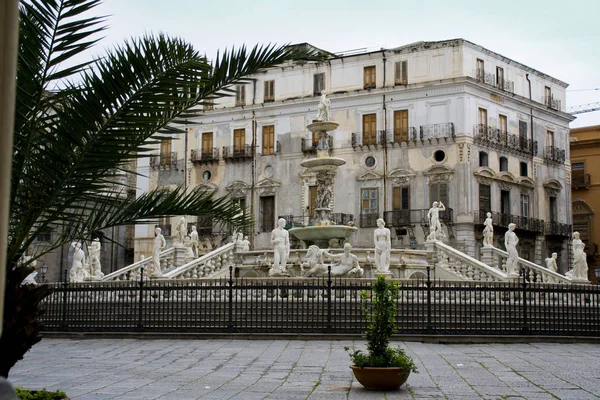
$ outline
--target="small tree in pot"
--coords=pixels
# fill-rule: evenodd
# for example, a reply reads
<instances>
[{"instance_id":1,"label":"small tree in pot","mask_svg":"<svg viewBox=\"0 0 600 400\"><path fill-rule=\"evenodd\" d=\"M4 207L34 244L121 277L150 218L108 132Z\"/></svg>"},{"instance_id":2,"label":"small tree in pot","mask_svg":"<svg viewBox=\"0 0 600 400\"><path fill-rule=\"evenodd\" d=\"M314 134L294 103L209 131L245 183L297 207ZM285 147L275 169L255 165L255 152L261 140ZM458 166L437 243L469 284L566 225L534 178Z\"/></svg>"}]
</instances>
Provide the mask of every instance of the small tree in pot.
<instances>
[{"instance_id":1,"label":"small tree in pot","mask_svg":"<svg viewBox=\"0 0 600 400\"><path fill-rule=\"evenodd\" d=\"M372 299L368 291L361 291L361 304L363 313L368 323L365 333L368 353L363 353L360 349L350 352L348 347L345 348L349 353L353 363L351 367L356 378L366 389L385 390L392 390L397 389L406 382L411 371L417 373L417 368L412 358L405 354L404 350L398 347L394 348L389 347L390 337L397 331L395 319L398 313L397 306L398 287L396 283L386 281L384 276L379 275L372 287Z\"/></svg>"}]
</instances>

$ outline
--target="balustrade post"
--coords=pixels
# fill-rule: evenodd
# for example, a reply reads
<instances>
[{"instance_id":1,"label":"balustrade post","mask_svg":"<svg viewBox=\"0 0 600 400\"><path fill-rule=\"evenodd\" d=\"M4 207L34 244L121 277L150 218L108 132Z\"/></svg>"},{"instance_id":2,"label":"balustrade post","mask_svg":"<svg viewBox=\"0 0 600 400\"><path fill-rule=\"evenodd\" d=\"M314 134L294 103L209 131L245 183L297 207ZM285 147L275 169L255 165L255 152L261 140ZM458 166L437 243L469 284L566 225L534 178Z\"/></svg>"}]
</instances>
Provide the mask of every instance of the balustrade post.
<instances>
[{"instance_id":1,"label":"balustrade post","mask_svg":"<svg viewBox=\"0 0 600 400\"><path fill-rule=\"evenodd\" d=\"M331 265L329 265L328 268L327 292L327 332L332 332L332 288L331 269Z\"/></svg>"},{"instance_id":2,"label":"balustrade post","mask_svg":"<svg viewBox=\"0 0 600 400\"><path fill-rule=\"evenodd\" d=\"M143 329L143 297L144 275L144 269L143 265L140 269L139 293L138 310L138 322L137 327L138 331L142 331Z\"/></svg>"},{"instance_id":3,"label":"balustrade post","mask_svg":"<svg viewBox=\"0 0 600 400\"><path fill-rule=\"evenodd\" d=\"M427 273L427 279L426 283L427 291L427 324L426 329L428 334L431 334L433 330L432 325L431 302L431 288L432 284L431 279L431 269L428 265L426 269Z\"/></svg>"},{"instance_id":4,"label":"balustrade post","mask_svg":"<svg viewBox=\"0 0 600 400\"><path fill-rule=\"evenodd\" d=\"M228 304L228 329L229 333L234 331L233 316L233 266L229 266L229 270L228 291L229 295Z\"/></svg>"},{"instance_id":5,"label":"balustrade post","mask_svg":"<svg viewBox=\"0 0 600 400\"><path fill-rule=\"evenodd\" d=\"M64 272L63 293L62 315L61 328L63 330L67 330L68 327L67 322L67 307L68 295L67 291L69 286L68 274L68 270L66 268Z\"/></svg>"},{"instance_id":6,"label":"balustrade post","mask_svg":"<svg viewBox=\"0 0 600 400\"><path fill-rule=\"evenodd\" d=\"M528 320L527 309L527 276L526 271L523 265L521 269L522 277L522 307L523 317L522 330L522 334L527 335L529 334Z\"/></svg>"}]
</instances>

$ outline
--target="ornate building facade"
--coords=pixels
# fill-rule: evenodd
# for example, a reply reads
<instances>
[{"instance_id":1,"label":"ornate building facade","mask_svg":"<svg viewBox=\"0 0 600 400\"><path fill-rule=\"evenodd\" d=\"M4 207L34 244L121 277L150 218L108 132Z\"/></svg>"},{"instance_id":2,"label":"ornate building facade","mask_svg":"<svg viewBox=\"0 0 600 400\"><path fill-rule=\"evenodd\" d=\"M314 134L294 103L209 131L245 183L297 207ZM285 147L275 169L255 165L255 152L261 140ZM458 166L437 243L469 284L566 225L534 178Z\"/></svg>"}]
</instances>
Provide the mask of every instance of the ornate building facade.
<instances>
[{"instance_id":1,"label":"ornate building facade","mask_svg":"<svg viewBox=\"0 0 600 400\"><path fill-rule=\"evenodd\" d=\"M300 162L316 152L316 140L305 127L314 120L321 90L325 90L330 98L332 119L340 124L330 142L331 154L347 161L336 177L333 200L334 218L339 224L351 221L360 228L351 241L355 247L372 247L377 218L384 218L393 235L392 247L416 247L423 242L428 230L427 212L433 201L440 201L447 207L442 217L447 243L473 256L479 256L485 212L493 212L496 245L501 248L508 223L517 223L521 257L539 263L553 251L560 253L562 271L568 265L568 242L572 228L568 123L574 118L565 112L566 83L468 41L457 39L437 42L419 42L381 51L349 55L330 55L327 61L318 64L291 63L267 70L248 84L236 86L236 96L221 98L186 126L188 134L179 140L164 142L151 159L138 162L139 171L148 178L138 178L138 191L183 184L233 196L256 221L249 235L255 249L270 248L270 232L279 216L284 216L290 225L310 225L316 194L315 177L301 167ZM150 254L153 226L136 226L136 257ZM216 234L211 222L188 217L204 235ZM168 229L168 219L157 223Z\"/></svg>"}]
</instances>

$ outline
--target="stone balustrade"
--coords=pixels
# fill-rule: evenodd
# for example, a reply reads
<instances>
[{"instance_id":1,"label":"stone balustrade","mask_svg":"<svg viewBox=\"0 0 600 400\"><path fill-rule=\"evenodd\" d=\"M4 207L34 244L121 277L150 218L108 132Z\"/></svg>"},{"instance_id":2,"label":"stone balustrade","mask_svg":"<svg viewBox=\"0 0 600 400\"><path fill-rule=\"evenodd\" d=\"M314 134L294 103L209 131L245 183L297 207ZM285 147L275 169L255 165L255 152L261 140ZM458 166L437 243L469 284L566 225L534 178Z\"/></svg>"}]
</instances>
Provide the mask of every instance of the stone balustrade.
<instances>
[{"instance_id":1,"label":"stone balustrade","mask_svg":"<svg viewBox=\"0 0 600 400\"><path fill-rule=\"evenodd\" d=\"M148 257L104 276L100 281L139 281L141 273L141 268L144 268L144 275L149 276L153 271L152 257ZM169 248L160 253L161 270L164 271L171 269L174 265L175 248Z\"/></svg>"},{"instance_id":2,"label":"stone balustrade","mask_svg":"<svg viewBox=\"0 0 600 400\"><path fill-rule=\"evenodd\" d=\"M431 252L432 262L436 267L448 272L452 275L461 280L476 281L505 281L507 278L507 274L497 269L493 268L478 260L447 245L440 241L425 243L427 249ZM436 272L437 277L443 274Z\"/></svg>"},{"instance_id":3,"label":"stone balustrade","mask_svg":"<svg viewBox=\"0 0 600 400\"><path fill-rule=\"evenodd\" d=\"M229 266L234 264L234 243L229 243L216 249L173 270L164 274L164 279L182 279L213 278L226 272Z\"/></svg>"},{"instance_id":4,"label":"stone balustrade","mask_svg":"<svg viewBox=\"0 0 600 400\"><path fill-rule=\"evenodd\" d=\"M544 267L519 257L518 264L521 270L524 271L526 278L529 282L558 283L574 283L571 279L563 275L550 270ZM482 253L487 262L494 268L505 273L506 273L506 261L509 253L494 247L492 248L486 248L482 249ZM491 253L491 256L483 254L486 252Z\"/></svg>"}]
</instances>

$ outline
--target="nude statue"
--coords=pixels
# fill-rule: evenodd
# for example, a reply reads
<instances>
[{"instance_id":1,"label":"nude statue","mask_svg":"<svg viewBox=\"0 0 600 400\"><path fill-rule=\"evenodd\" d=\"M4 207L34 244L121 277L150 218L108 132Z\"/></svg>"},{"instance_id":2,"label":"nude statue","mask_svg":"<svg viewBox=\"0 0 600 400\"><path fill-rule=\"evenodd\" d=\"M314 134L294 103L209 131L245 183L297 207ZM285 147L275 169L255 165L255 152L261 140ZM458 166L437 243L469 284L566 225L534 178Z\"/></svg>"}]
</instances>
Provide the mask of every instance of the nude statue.
<instances>
[{"instance_id":1,"label":"nude statue","mask_svg":"<svg viewBox=\"0 0 600 400\"><path fill-rule=\"evenodd\" d=\"M432 205L428 212L429 223L430 233L427 238L428 241L432 241L439 240L445 236L445 235L442 229L439 217L439 212L446 209L442 202L434 201Z\"/></svg>"},{"instance_id":2,"label":"nude statue","mask_svg":"<svg viewBox=\"0 0 600 400\"><path fill-rule=\"evenodd\" d=\"M176 244L181 247L184 246L185 237L187 236L187 224L186 219L185 217L181 217L176 227Z\"/></svg>"},{"instance_id":3,"label":"nude statue","mask_svg":"<svg viewBox=\"0 0 600 400\"><path fill-rule=\"evenodd\" d=\"M518 237L514 232L515 227L516 229L516 224L510 223L508 227L508 230L505 234L505 245L508 256L506 263L507 274L514 276L519 274L519 266L518 262L519 258L518 252L516 247L519 241Z\"/></svg>"},{"instance_id":4,"label":"nude statue","mask_svg":"<svg viewBox=\"0 0 600 400\"><path fill-rule=\"evenodd\" d=\"M290 244L288 231L284 229L287 221L283 218L279 218L277 222L278 226L272 230L271 237L271 242L274 247L274 253L273 270L277 272L285 272L287 261L290 251Z\"/></svg>"},{"instance_id":5,"label":"nude statue","mask_svg":"<svg viewBox=\"0 0 600 400\"><path fill-rule=\"evenodd\" d=\"M303 274L304 277L314 277L327 275L329 264L324 263L323 260L324 256L339 260L336 263L331 265L331 276L342 276L355 277L359 278L363 276L364 270L360 267L357 256L351 254L352 247L349 243L345 243L343 248L344 252L340 254L332 254L320 249L315 245L310 245L307 254L307 262L303 263L302 267L308 266L310 269Z\"/></svg>"},{"instance_id":6,"label":"nude statue","mask_svg":"<svg viewBox=\"0 0 600 400\"><path fill-rule=\"evenodd\" d=\"M494 247L493 244L493 231L494 233L492 214L488 211L487 216L487 217L484 223L483 238L483 247Z\"/></svg>"},{"instance_id":7,"label":"nude statue","mask_svg":"<svg viewBox=\"0 0 600 400\"><path fill-rule=\"evenodd\" d=\"M557 259L557 253L555 252L551 254L551 257L546 258L545 261L546 267L550 270L554 272L558 272Z\"/></svg>"},{"instance_id":8,"label":"nude statue","mask_svg":"<svg viewBox=\"0 0 600 400\"><path fill-rule=\"evenodd\" d=\"M161 228L157 227L155 229L155 237L154 242L152 259L153 273L152 275L159 276L163 275L161 270L160 259L160 254L166 246L166 241L164 237L161 232Z\"/></svg>"},{"instance_id":9,"label":"nude statue","mask_svg":"<svg viewBox=\"0 0 600 400\"><path fill-rule=\"evenodd\" d=\"M101 254L101 244L99 239L95 238L92 242L89 248L90 269L90 273L92 277L97 278L101 278L105 275L101 271L100 252Z\"/></svg>"},{"instance_id":10,"label":"nude statue","mask_svg":"<svg viewBox=\"0 0 600 400\"><path fill-rule=\"evenodd\" d=\"M244 252L250 251L250 244L251 244L248 238L248 236L245 236L243 241L243 245L242 250Z\"/></svg>"},{"instance_id":11,"label":"nude statue","mask_svg":"<svg viewBox=\"0 0 600 400\"><path fill-rule=\"evenodd\" d=\"M89 273L86 269L87 264L85 258L85 254L82 248L82 244L78 242L74 242L70 245L73 250L72 263L69 275L72 282L82 282L91 275Z\"/></svg>"},{"instance_id":12,"label":"nude statue","mask_svg":"<svg viewBox=\"0 0 600 400\"><path fill-rule=\"evenodd\" d=\"M385 222L381 217L377 221L378 228L374 231L375 259L375 263L377 271L382 272L388 272L390 264L391 236L390 230L387 228L385 228Z\"/></svg>"},{"instance_id":13,"label":"nude statue","mask_svg":"<svg viewBox=\"0 0 600 400\"><path fill-rule=\"evenodd\" d=\"M573 235L572 247L573 255L573 269L569 272L571 272L570 277L576 280L588 280L588 272L587 257L584 251L585 245L581 239L579 232L574 232Z\"/></svg>"},{"instance_id":14,"label":"nude statue","mask_svg":"<svg viewBox=\"0 0 600 400\"><path fill-rule=\"evenodd\" d=\"M192 247L194 254L195 258L199 256L199 237L196 226L192 226L191 229L190 238Z\"/></svg>"},{"instance_id":15,"label":"nude statue","mask_svg":"<svg viewBox=\"0 0 600 400\"><path fill-rule=\"evenodd\" d=\"M321 92L321 96L320 101L318 107L318 112L316 118L316 120L323 122L328 121L330 121L329 110L331 101L326 97L326 91L324 90L322 91Z\"/></svg>"}]
</instances>

